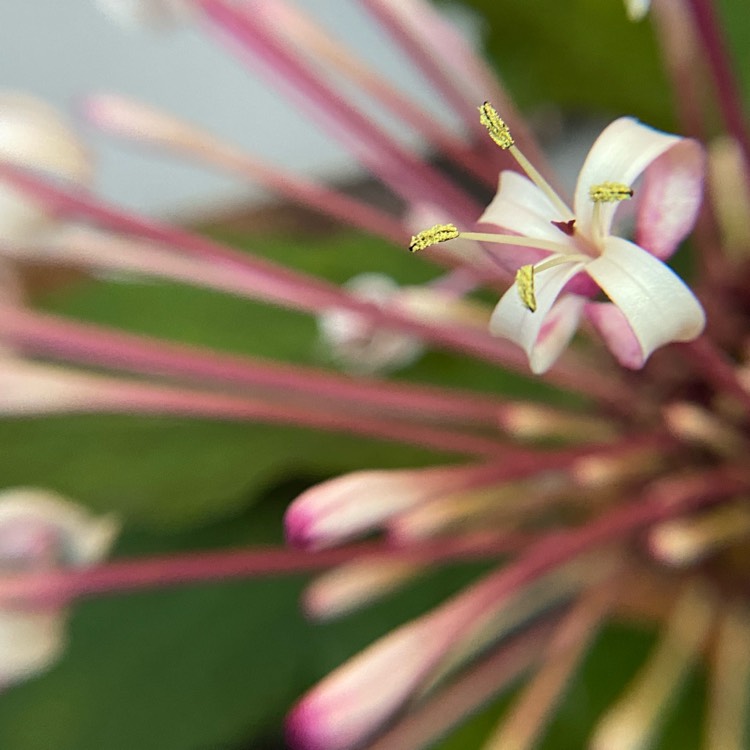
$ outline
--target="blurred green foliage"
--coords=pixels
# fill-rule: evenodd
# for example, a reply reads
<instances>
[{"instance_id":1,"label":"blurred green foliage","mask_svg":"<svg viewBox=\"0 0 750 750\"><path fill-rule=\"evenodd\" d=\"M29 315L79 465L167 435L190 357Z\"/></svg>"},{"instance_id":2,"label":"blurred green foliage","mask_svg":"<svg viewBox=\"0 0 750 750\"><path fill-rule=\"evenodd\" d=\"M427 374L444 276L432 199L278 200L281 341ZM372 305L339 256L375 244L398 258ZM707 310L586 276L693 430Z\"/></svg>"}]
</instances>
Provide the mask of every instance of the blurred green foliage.
<instances>
[{"instance_id":1,"label":"blurred green foliage","mask_svg":"<svg viewBox=\"0 0 750 750\"><path fill-rule=\"evenodd\" d=\"M577 111L609 117L632 115L656 127L670 129L678 127L673 111L673 96L662 68L660 53L652 25L647 18L638 23L628 23L622 0L462 0L463 4L477 11L487 52L515 100L527 111L548 103L566 111ZM736 71L748 91L750 87L750 17L746 0L720 0L718 4L737 63Z\"/></svg>"}]
</instances>

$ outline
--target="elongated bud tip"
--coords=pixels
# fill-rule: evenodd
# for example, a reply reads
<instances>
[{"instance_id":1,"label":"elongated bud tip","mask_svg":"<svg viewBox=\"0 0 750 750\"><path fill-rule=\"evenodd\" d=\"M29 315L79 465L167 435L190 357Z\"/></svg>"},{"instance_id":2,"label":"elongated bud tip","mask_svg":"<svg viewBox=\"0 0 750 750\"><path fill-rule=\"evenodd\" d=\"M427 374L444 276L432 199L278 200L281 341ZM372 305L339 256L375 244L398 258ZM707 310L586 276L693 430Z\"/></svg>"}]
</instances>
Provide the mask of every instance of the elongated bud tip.
<instances>
[{"instance_id":1,"label":"elongated bud tip","mask_svg":"<svg viewBox=\"0 0 750 750\"><path fill-rule=\"evenodd\" d=\"M447 224L438 224L415 235L411 239L409 246L411 252L421 251L437 244L450 240L455 239L460 235L455 225L449 223Z\"/></svg>"},{"instance_id":2,"label":"elongated bud tip","mask_svg":"<svg viewBox=\"0 0 750 750\"><path fill-rule=\"evenodd\" d=\"M592 186L589 190L589 197L595 203L612 203L627 200L633 197L634 192L632 188L624 183L612 182L605 182Z\"/></svg>"},{"instance_id":3,"label":"elongated bud tip","mask_svg":"<svg viewBox=\"0 0 750 750\"><path fill-rule=\"evenodd\" d=\"M501 149L506 150L512 147L515 143L508 127L490 102L485 101L479 108L481 124L486 127L491 138Z\"/></svg>"},{"instance_id":4,"label":"elongated bud tip","mask_svg":"<svg viewBox=\"0 0 750 750\"><path fill-rule=\"evenodd\" d=\"M515 280L520 298L524 306L532 312L536 312L537 304L535 294L535 275L533 265L524 265L517 270Z\"/></svg>"}]
</instances>

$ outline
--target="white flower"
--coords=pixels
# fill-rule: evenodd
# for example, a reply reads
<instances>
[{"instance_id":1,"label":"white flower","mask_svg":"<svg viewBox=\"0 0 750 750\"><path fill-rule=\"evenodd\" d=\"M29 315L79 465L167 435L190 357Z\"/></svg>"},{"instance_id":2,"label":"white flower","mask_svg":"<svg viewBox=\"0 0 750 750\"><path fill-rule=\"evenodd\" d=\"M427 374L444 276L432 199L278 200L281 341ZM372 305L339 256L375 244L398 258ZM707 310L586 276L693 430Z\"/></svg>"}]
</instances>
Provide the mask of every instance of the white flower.
<instances>
[{"instance_id":1,"label":"white flower","mask_svg":"<svg viewBox=\"0 0 750 750\"><path fill-rule=\"evenodd\" d=\"M106 555L119 529L119 524L111 517L96 518L79 506L49 491L31 488L15 488L0 492L0 571L6 575L50 571L62 567L83 567L96 562ZM49 667L61 654L65 644L66 610L62 608L18 601L12 605L0 605L0 687L25 679Z\"/></svg>"},{"instance_id":2,"label":"white flower","mask_svg":"<svg viewBox=\"0 0 750 750\"><path fill-rule=\"evenodd\" d=\"M533 181L512 171L501 173L499 191L478 222L502 230L503 235L460 233L461 237L499 242L496 258L507 266L517 269L516 281L496 306L490 325L492 333L512 339L526 350L532 371L542 373L553 364L576 330L584 311L623 366L640 368L655 349L670 342L692 340L702 332L705 322L704 310L690 290L660 259L670 256L693 225L701 202L704 161L702 149L697 142L657 131L629 118L620 118L608 126L594 144L578 177L572 212L541 178ZM633 195L632 186L641 175L643 179L636 192L636 243L611 234L619 203ZM589 301L599 287L611 301L602 303Z\"/></svg>"}]
</instances>

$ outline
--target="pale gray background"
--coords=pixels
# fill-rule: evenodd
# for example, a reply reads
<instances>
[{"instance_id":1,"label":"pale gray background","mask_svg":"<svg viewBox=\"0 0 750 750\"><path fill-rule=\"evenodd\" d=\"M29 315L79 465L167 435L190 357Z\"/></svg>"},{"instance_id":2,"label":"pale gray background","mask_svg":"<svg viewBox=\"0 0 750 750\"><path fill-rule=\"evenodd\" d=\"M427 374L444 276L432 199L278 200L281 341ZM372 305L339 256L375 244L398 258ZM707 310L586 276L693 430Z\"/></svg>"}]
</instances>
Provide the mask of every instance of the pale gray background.
<instances>
[{"instance_id":1,"label":"pale gray background","mask_svg":"<svg viewBox=\"0 0 750 750\"><path fill-rule=\"evenodd\" d=\"M230 180L102 136L80 122L76 114L76 101L89 91L113 91L135 96L204 126L278 164L322 177L339 177L354 170L351 159L313 125L296 116L285 101L214 42L189 26L168 32L126 29L115 24L96 7L93 0L3 0L0 12L0 75L3 88L28 91L65 110L92 144L98 157L98 187L104 196L132 208L156 214L181 215L195 209L206 213L260 194ZM320 20L435 113L437 108L426 86L373 21L358 6L356 0L299 0L300 6L317 16Z\"/></svg>"}]
</instances>

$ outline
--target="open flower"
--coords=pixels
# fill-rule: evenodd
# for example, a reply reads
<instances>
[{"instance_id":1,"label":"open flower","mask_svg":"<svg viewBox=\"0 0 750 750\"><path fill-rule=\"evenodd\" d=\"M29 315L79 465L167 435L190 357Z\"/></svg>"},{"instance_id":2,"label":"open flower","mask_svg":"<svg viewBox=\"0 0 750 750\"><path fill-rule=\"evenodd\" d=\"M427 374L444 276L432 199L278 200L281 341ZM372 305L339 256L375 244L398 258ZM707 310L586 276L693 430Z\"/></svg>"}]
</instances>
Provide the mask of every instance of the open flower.
<instances>
[{"instance_id":1,"label":"open flower","mask_svg":"<svg viewBox=\"0 0 750 750\"><path fill-rule=\"evenodd\" d=\"M496 306L490 324L491 332L512 340L525 349L533 372L542 373L554 363L576 330L584 312L622 365L639 369L655 349L673 341L689 341L700 335L706 322L702 306L684 283L660 260L669 257L694 224L701 200L704 165L702 150L697 142L657 131L629 118L619 118L605 129L590 150L578 178L572 211L518 150L506 126L489 103L479 109L495 143L513 153L530 178L508 171L501 172L498 193L478 221L500 230L503 234L458 232L453 225L445 225L439 238L432 229L416 237L412 249L420 249L420 240L430 243L459 237L495 243L502 248L491 252L500 266L516 269L516 281ZM637 244L611 233L620 203L634 197L633 183L640 178L636 224ZM600 288L611 301L603 303L589 301Z\"/></svg>"}]
</instances>

